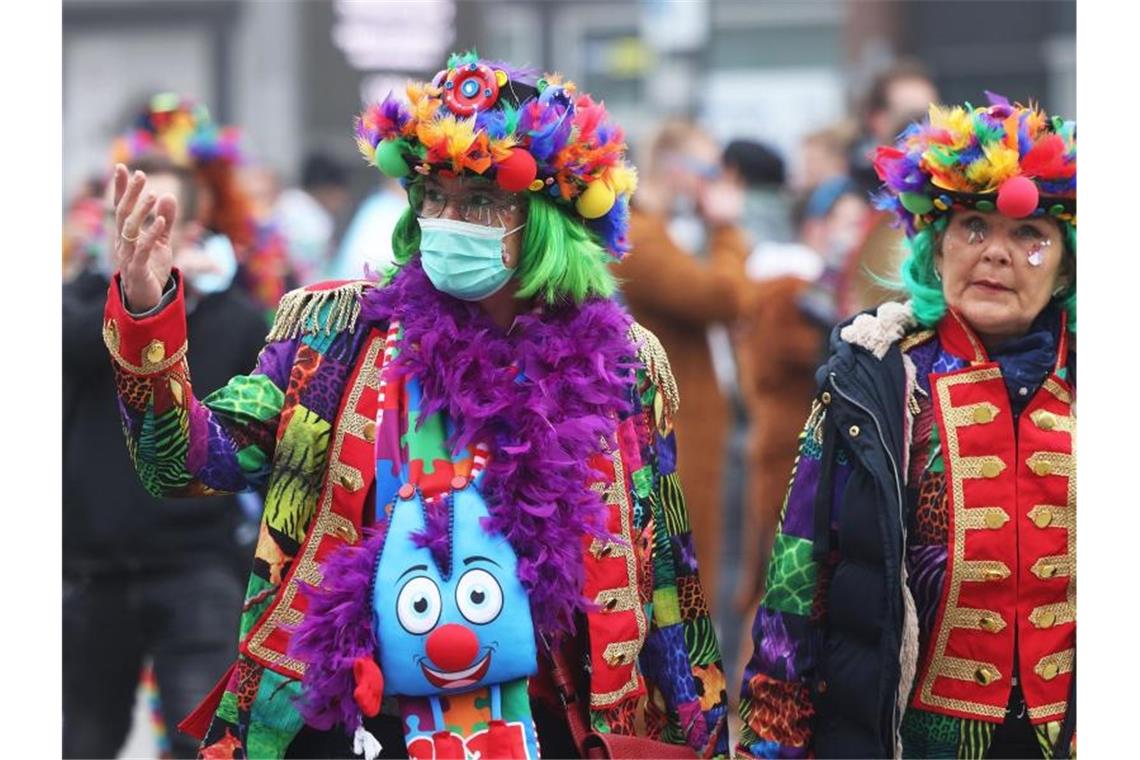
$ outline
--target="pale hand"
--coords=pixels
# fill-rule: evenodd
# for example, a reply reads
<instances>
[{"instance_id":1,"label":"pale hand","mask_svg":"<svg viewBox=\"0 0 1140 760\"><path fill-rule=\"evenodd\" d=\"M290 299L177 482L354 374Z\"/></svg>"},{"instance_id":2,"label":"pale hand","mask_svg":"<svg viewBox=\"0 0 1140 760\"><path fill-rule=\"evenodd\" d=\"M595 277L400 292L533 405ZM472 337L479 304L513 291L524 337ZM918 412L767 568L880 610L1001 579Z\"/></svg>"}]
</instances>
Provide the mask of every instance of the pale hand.
<instances>
[{"instance_id":1,"label":"pale hand","mask_svg":"<svg viewBox=\"0 0 1140 760\"><path fill-rule=\"evenodd\" d=\"M698 209L705 222L711 226L730 226L738 224L743 215L744 207L744 192L735 185L725 180L719 180L703 185L698 198Z\"/></svg>"},{"instance_id":2,"label":"pale hand","mask_svg":"<svg viewBox=\"0 0 1140 760\"><path fill-rule=\"evenodd\" d=\"M122 163L115 166L113 180L115 219L114 238L112 242L116 269L120 273L125 305L133 312L149 311L158 304L171 273L173 262L171 235L177 216L177 200L170 193L156 199L153 193L146 191L146 175L140 170L131 175ZM143 225L153 212L153 220L148 224Z\"/></svg>"}]
</instances>

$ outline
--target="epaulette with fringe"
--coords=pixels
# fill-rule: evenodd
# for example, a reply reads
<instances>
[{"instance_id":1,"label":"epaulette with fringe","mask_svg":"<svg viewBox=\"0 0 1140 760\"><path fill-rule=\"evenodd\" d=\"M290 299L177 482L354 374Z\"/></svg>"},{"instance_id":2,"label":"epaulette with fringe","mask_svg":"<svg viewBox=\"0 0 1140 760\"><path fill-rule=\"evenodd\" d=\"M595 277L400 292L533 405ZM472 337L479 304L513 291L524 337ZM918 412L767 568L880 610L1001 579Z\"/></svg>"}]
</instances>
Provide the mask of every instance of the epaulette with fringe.
<instances>
[{"instance_id":1,"label":"epaulette with fringe","mask_svg":"<svg viewBox=\"0 0 1140 760\"><path fill-rule=\"evenodd\" d=\"M359 280L340 283L322 283L293 290L283 296L279 302L273 326L266 338L267 342L293 339L302 335L331 334L354 329L361 312L361 299L366 288L376 287L376 283L366 280Z\"/></svg>"},{"instance_id":2,"label":"epaulette with fringe","mask_svg":"<svg viewBox=\"0 0 1140 760\"><path fill-rule=\"evenodd\" d=\"M628 332L628 337L637 348L639 360L643 363L652 381L663 395L670 415L676 415L680 404L679 393L667 354L656 335L639 323L633 321Z\"/></svg>"}]
</instances>

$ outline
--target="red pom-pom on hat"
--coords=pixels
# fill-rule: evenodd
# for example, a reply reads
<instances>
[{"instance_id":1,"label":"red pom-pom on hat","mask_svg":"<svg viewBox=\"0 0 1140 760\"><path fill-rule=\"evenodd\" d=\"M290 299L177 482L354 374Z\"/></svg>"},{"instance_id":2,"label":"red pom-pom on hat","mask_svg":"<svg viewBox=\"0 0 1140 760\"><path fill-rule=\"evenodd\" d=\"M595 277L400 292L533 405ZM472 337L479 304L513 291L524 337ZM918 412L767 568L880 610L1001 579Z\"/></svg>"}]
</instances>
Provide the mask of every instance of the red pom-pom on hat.
<instances>
[{"instance_id":1,"label":"red pom-pom on hat","mask_svg":"<svg viewBox=\"0 0 1140 760\"><path fill-rule=\"evenodd\" d=\"M1039 192L1037 186L1029 178L1018 176L1006 180L1001 186L998 192L996 206L1005 217L1017 219L1026 217L1032 214L1039 204Z\"/></svg>"},{"instance_id":2,"label":"red pom-pom on hat","mask_svg":"<svg viewBox=\"0 0 1140 760\"><path fill-rule=\"evenodd\" d=\"M537 176L538 168L535 160L532 154L525 150L516 148L511 151L509 156L497 164L496 182L503 189L509 192L520 192L527 189Z\"/></svg>"}]
</instances>

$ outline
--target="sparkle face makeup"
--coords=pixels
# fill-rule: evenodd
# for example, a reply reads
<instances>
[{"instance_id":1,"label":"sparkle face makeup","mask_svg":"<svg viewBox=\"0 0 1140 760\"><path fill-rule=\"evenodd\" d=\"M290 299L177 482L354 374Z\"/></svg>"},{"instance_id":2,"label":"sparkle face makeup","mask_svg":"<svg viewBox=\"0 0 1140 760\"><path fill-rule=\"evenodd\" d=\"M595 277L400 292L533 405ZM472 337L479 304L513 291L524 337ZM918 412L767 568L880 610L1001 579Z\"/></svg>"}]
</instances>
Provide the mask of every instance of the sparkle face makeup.
<instances>
[{"instance_id":1,"label":"sparkle face makeup","mask_svg":"<svg viewBox=\"0 0 1140 760\"><path fill-rule=\"evenodd\" d=\"M1024 333L1047 304L1057 288L1068 284L1062 281L1062 257L1067 255L1058 224L1047 218L1010 219L996 212L965 211L954 213L943 235L935 263L947 305L960 313L989 347Z\"/></svg>"}]
</instances>

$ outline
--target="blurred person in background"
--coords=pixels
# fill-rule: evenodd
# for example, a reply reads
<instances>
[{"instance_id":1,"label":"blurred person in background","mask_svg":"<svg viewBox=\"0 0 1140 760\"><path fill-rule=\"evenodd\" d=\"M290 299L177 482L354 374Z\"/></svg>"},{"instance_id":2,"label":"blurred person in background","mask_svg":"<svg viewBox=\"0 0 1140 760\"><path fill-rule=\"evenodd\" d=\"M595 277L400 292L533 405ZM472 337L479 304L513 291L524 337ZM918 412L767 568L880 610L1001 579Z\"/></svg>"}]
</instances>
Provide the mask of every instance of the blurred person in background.
<instances>
[{"instance_id":1,"label":"blurred person in background","mask_svg":"<svg viewBox=\"0 0 1140 760\"><path fill-rule=\"evenodd\" d=\"M97 258L102 247L103 225L105 210L105 191L106 183L102 177L92 177L85 181L65 210L63 228L63 278L66 283L93 264L93 259Z\"/></svg>"},{"instance_id":2,"label":"blurred person in background","mask_svg":"<svg viewBox=\"0 0 1140 760\"><path fill-rule=\"evenodd\" d=\"M873 219L872 208L867 198L856 183L848 177L837 177L823 183L812 192L806 205L801 233L803 240L819 255L823 267L810 288L802 295L800 309L813 318L827 332L838 322L853 314L848 295L850 287L851 265Z\"/></svg>"},{"instance_id":3,"label":"blurred person in background","mask_svg":"<svg viewBox=\"0 0 1140 760\"><path fill-rule=\"evenodd\" d=\"M791 197L788 189L784 161L772 147L756 141L744 139L733 139L724 149L721 159L724 180L737 187L745 198L741 221L752 242L758 245L765 242L785 243L793 240L795 236L791 221Z\"/></svg>"},{"instance_id":4,"label":"blurred person in background","mask_svg":"<svg viewBox=\"0 0 1140 760\"><path fill-rule=\"evenodd\" d=\"M938 91L927 67L917 60L901 59L875 78L861 107L862 119L862 135L852 148L852 177L867 196L879 187L879 181L871 162L876 148L893 144L897 137L910 123L921 120L939 99ZM850 257L844 278L845 286L839 298L849 314L875 307L886 300L900 300L906 297L902 291L889 285L906 254L904 235L892 225L891 215L876 212L869 223L856 255Z\"/></svg>"},{"instance_id":5,"label":"blurred person in background","mask_svg":"<svg viewBox=\"0 0 1140 760\"><path fill-rule=\"evenodd\" d=\"M753 632L755 650L742 683L740 753L748 756L1053 758L1075 756L1076 524L1076 124L989 93L985 107L938 107L877 154L875 166L886 187L875 201L906 231L909 254L900 271L909 303L888 302L836 328L801 440Z\"/></svg>"},{"instance_id":6,"label":"blurred person in background","mask_svg":"<svg viewBox=\"0 0 1140 760\"><path fill-rule=\"evenodd\" d=\"M391 231L407 207L407 199L398 182L391 178L383 177L376 190L363 200L353 216L327 271L327 277L332 280L371 277L383 272L391 265L393 258Z\"/></svg>"},{"instance_id":7,"label":"blurred person in background","mask_svg":"<svg viewBox=\"0 0 1140 760\"><path fill-rule=\"evenodd\" d=\"M247 163L238 170L240 181L248 197L250 206L250 212L258 224L271 224L273 220L273 212L282 190L280 177L275 169L266 165L254 163Z\"/></svg>"},{"instance_id":8,"label":"blurred person in background","mask_svg":"<svg viewBox=\"0 0 1140 760\"><path fill-rule=\"evenodd\" d=\"M798 168L793 179L794 190L802 198L806 198L816 188L825 182L836 178L849 176L851 171L850 151L856 134L850 122L841 121L805 135L800 142L798 161Z\"/></svg>"},{"instance_id":9,"label":"blurred person in background","mask_svg":"<svg viewBox=\"0 0 1140 760\"><path fill-rule=\"evenodd\" d=\"M232 630L240 614L243 590L242 571L249 549L239 543L243 515L235 497L154 501L140 483L122 439L121 421L112 402L116 381L101 338L105 302L113 268L106 239L84 268L63 290L63 752L65 757L114 757L128 737L142 662L152 657L164 721L171 729L197 702L232 658ZM250 365L263 344L264 322L257 308L231 283L237 266L232 247L223 236L206 234L194 219L199 188L191 172L159 155L140 156L133 166L150 174L153 191L177 196L188 215L171 234L172 254L186 277L188 334L194 339L195 383L207 394ZM197 743L170 730L175 757L194 757ZM166 398L179 389L162 389ZM105 215L109 199L99 202Z\"/></svg>"},{"instance_id":10,"label":"blurred person in background","mask_svg":"<svg viewBox=\"0 0 1140 760\"><path fill-rule=\"evenodd\" d=\"M721 176L721 150L712 137L691 122L675 121L666 123L651 141L638 192L631 211L630 232L631 255L611 267L632 314L658 336L673 362L679 392L685 400L677 419L679 435L679 466L692 521L692 531L699 557L721 556L723 520L722 479L730 415L729 403L719 384L708 337L709 327L731 323L741 315L745 295L744 266L749 250L748 236L741 225L745 195L740 185ZM702 573L708 598L715 601L719 591L717 565L707 561Z\"/></svg>"},{"instance_id":11,"label":"blurred person in background","mask_svg":"<svg viewBox=\"0 0 1140 760\"><path fill-rule=\"evenodd\" d=\"M356 141L367 162L406 185L409 204L393 232L394 266L384 279L314 284L286 296L255 369L199 402L190 383L185 320L185 276L173 266L168 232L179 215L176 198L146 189L147 178L115 168L118 276L108 292L104 336L118 374L119 410L139 474L155 493L223 493L263 484L269 493L242 615L238 658L184 726L204 739L203 756L283 757L376 756L536 758L582 756L589 741L619 756L670 757L728 754L725 692L716 634L705 603L680 482L673 422L679 400L668 357L655 337L617 304L607 262L628 252L628 205L637 177L625 158L624 135L600 105L569 81L466 54L454 55L437 75L367 108L357 121Z\"/></svg>"},{"instance_id":12,"label":"blurred person in background","mask_svg":"<svg viewBox=\"0 0 1140 760\"><path fill-rule=\"evenodd\" d=\"M298 284L306 285L325 277L337 243L335 236L339 220L347 212L351 200L347 166L332 156L323 152L313 152L306 156L302 165L300 186L284 189L279 195L273 211L273 217L286 241ZM353 277L362 276L358 271Z\"/></svg>"},{"instance_id":13,"label":"blurred person in background","mask_svg":"<svg viewBox=\"0 0 1140 760\"><path fill-rule=\"evenodd\" d=\"M939 101L939 93L929 70L922 62L911 58L903 58L893 63L874 78L859 108L860 118L859 135L847 145L850 155L850 174L867 196L879 189L880 181L872 164L877 147L893 144L903 127L924 117L931 105Z\"/></svg>"},{"instance_id":14,"label":"blurred person in background","mask_svg":"<svg viewBox=\"0 0 1140 760\"><path fill-rule=\"evenodd\" d=\"M281 296L294 284L285 240L273 224L260 223L239 171L241 160L238 128L231 126L220 126L213 122L206 107L174 93L162 93L153 97L138 116L132 129L115 143L113 159L128 164L136 157L158 151L178 166L189 168L198 182L196 220L209 233L224 235L233 247L239 264L235 281L263 311L269 325Z\"/></svg>"}]
</instances>

